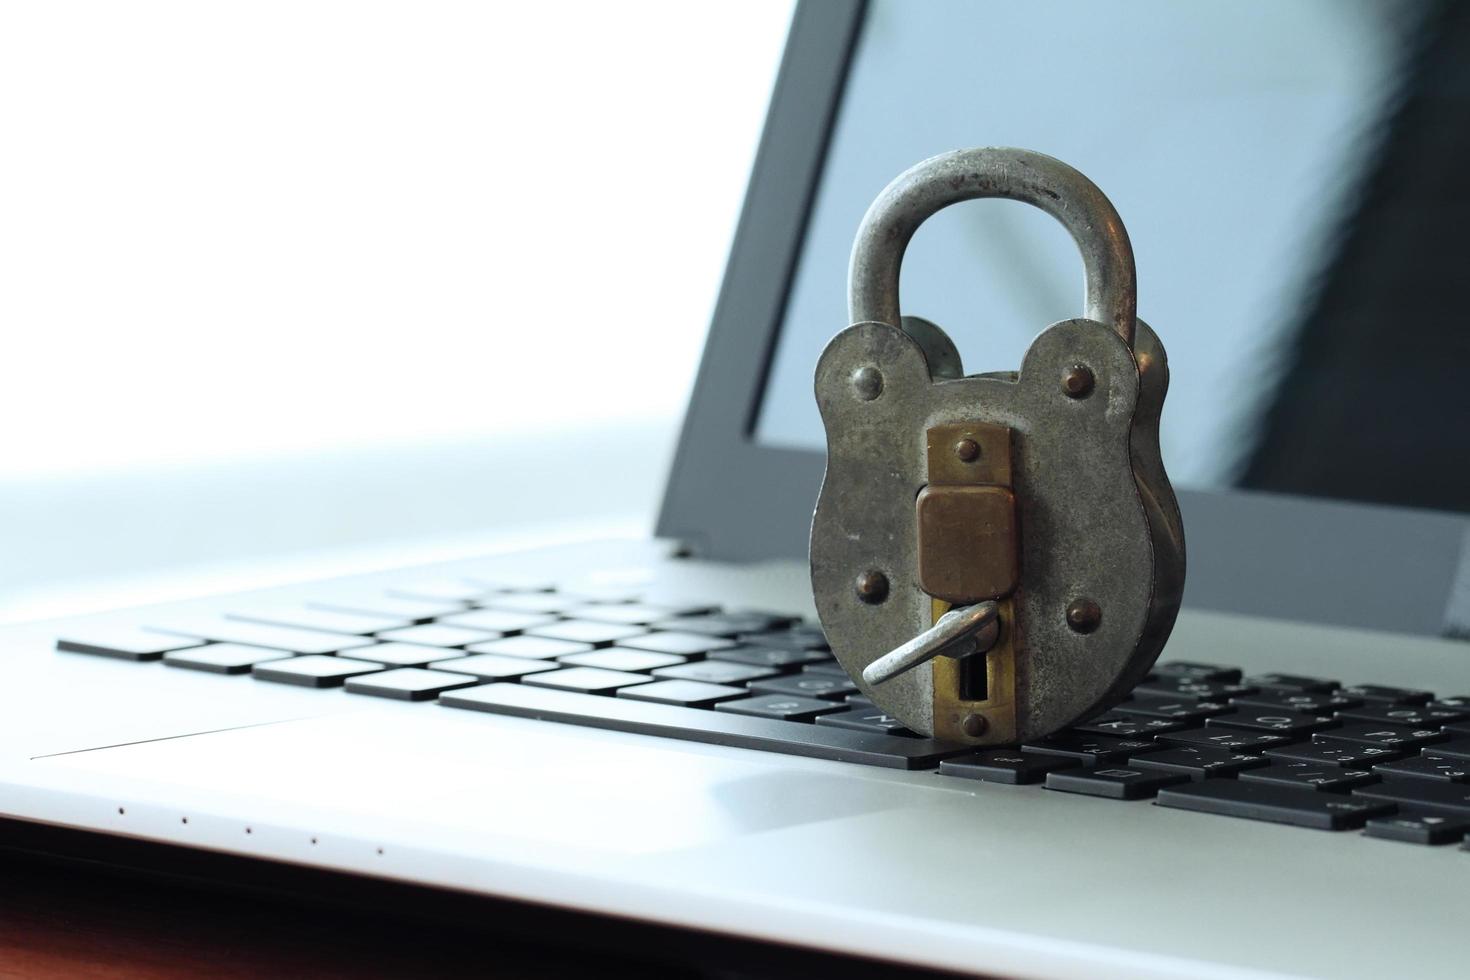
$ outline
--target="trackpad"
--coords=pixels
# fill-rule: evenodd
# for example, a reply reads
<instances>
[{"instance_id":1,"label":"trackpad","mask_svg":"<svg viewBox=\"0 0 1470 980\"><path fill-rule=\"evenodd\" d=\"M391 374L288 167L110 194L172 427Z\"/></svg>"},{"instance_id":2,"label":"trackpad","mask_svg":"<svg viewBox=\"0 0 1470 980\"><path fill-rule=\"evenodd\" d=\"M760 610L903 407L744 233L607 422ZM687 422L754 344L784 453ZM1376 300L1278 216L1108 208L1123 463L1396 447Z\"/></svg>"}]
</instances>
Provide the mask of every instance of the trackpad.
<instances>
[{"instance_id":1,"label":"trackpad","mask_svg":"<svg viewBox=\"0 0 1470 980\"><path fill-rule=\"evenodd\" d=\"M491 841L498 838L633 855L701 845L744 834L913 805L916 788L861 774L834 774L804 760L715 750L701 746L536 721L472 715L426 705L410 711L370 710L94 750L39 760L34 764L95 773L157 802L206 807L217 816L286 823L335 821L364 834L400 838L411 832Z\"/></svg>"}]
</instances>

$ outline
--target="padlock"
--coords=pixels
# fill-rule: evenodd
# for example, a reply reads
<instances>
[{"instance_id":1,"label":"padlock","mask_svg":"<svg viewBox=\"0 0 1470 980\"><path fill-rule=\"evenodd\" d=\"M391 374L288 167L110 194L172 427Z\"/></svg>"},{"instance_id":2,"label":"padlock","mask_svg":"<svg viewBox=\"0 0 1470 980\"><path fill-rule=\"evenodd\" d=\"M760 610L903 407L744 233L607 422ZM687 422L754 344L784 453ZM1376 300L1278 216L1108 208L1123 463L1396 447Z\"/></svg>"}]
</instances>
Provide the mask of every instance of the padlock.
<instances>
[{"instance_id":1,"label":"padlock","mask_svg":"<svg viewBox=\"0 0 1470 980\"><path fill-rule=\"evenodd\" d=\"M1184 588L1185 556L1182 522L1159 452L1159 422L1168 382L1166 354L1155 333L1136 317L1136 275L1131 244L1115 208L1089 179L1057 159L1021 149L982 148L948 153L922 162L895 179L868 209L855 240L849 272L850 325L830 341L818 363L814 387L827 435L827 467L812 526L809 561L817 611L835 655L873 704L919 734L976 745L1010 745L1044 736L1107 709L1146 676L1171 632ZM1058 219L1076 240L1085 266L1084 318L1057 321L1034 338L1018 371L964 375L959 353L942 328L900 312L898 275L906 246L923 220L950 204L978 198L1005 198L1035 205Z\"/></svg>"}]
</instances>

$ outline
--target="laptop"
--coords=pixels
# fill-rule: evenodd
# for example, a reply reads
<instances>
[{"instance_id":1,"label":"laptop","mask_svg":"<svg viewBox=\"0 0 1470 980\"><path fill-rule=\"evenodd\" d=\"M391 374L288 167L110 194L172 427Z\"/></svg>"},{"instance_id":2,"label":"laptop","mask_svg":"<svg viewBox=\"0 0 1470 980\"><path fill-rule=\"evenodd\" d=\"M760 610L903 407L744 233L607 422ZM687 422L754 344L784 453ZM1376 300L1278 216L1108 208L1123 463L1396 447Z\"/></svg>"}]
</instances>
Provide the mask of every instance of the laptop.
<instances>
[{"instance_id":1,"label":"laptop","mask_svg":"<svg viewBox=\"0 0 1470 980\"><path fill-rule=\"evenodd\" d=\"M0 634L0 814L9 846L43 840L50 854L105 854L140 871L210 867L222 886L252 871L411 887L905 967L1032 977L1459 977L1465 972L1458 928L1470 891L1470 646L1452 636L1465 622L1467 523L1459 459L1367 439L1358 452L1402 455L1398 479L1322 477L1356 431L1299 398L1346 370L1321 336L1341 299L1364 285L1351 266L1357 229L1423 159L1394 153L1437 103L1416 87L1455 55L1422 22L1387 33L1367 5L1254 3L1253 9L1054 3L1041 30L1030 5L824 1L798 6L654 539L593 540L14 627ZM866 701L833 659L813 615L805 552L823 452L810 382L817 351L845 322L845 255L862 210L889 178L928 154L983 142L1029 145L1075 163L1115 199L1139 252L1140 308L1170 348L1175 384L1165 411L1164 453L1180 492L1191 554L1186 606L1158 667L1116 710L1020 749L981 753L907 732ZM1015 367L1029 335L1077 310L1079 268L1059 230L1009 204L946 211L917 237L904 267L906 305L949 328L973 372ZM1418 374L1389 358L1371 367L1383 384L1414 388ZM1456 321L1408 316L1405 334Z\"/></svg>"}]
</instances>

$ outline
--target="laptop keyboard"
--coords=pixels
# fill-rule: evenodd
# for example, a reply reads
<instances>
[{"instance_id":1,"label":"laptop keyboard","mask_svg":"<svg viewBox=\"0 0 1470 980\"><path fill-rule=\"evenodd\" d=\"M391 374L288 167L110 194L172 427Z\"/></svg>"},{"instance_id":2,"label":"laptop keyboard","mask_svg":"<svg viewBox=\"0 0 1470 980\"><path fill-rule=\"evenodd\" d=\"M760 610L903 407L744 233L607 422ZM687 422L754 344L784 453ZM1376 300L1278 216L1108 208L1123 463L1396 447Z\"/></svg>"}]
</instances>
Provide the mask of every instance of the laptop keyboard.
<instances>
[{"instance_id":1,"label":"laptop keyboard","mask_svg":"<svg viewBox=\"0 0 1470 980\"><path fill-rule=\"evenodd\" d=\"M980 750L915 735L863 697L833 657L819 628L787 616L700 604L650 605L626 596L578 596L551 587L495 588L453 580L310 604L243 609L224 616L149 620L133 628L73 631L57 640L57 649L315 688L340 687L354 695L436 703L445 707L892 768L935 769L941 777L997 782L1327 830L1361 829L1369 836L1428 845L1470 841L1470 697L1277 673L1246 677L1231 665L1162 662L1125 702L1083 724L1016 749Z\"/></svg>"}]
</instances>

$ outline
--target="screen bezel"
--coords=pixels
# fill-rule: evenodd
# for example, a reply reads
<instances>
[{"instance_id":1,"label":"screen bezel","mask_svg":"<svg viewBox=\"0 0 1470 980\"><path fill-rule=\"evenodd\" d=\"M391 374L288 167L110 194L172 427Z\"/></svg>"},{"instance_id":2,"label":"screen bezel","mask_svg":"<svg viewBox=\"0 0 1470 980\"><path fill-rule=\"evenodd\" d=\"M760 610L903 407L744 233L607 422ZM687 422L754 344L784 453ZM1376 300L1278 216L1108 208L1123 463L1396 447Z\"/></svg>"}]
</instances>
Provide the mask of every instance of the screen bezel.
<instances>
[{"instance_id":1,"label":"screen bezel","mask_svg":"<svg viewBox=\"0 0 1470 980\"><path fill-rule=\"evenodd\" d=\"M824 454L762 445L755 438L755 423L847 74L867 7L862 0L800 0L793 20L656 528L658 536L680 540L695 557L740 561L806 557L812 509L824 470ZM1190 556L1186 606L1426 634L1443 631L1470 519L1458 514L1230 489L1180 491Z\"/></svg>"}]
</instances>

